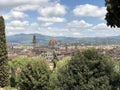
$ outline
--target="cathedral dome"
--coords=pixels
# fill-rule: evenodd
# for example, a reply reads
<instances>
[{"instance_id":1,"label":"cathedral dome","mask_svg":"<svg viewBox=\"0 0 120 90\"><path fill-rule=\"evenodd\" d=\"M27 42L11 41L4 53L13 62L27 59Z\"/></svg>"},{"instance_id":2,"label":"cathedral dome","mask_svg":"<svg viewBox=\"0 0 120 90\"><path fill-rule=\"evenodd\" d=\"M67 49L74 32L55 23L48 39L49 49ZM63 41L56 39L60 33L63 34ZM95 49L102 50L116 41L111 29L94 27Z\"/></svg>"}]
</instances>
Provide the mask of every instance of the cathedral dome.
<instances>
[{"instance_id":1,"label":"cathedral dome","mask_svg":"<svg viewBox=\"0 0 120 90\"><path fill-rule=\"evenodd\" d=\"M57 41L55 39L51 39L49 42L49 46L52 46L57 45Z\"/></svg>"}]
</instances>

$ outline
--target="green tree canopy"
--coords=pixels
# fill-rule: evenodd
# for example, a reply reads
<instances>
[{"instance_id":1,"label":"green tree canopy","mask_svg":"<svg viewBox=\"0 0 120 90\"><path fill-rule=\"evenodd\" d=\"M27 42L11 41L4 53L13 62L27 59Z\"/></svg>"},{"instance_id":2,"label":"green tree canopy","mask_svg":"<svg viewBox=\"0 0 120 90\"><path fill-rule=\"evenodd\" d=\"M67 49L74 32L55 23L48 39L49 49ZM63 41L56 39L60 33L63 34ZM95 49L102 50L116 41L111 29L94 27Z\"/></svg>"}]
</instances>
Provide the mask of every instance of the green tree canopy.
<instances>
[{"instance_id":1,"label":"green tree canopy","mask_svg":"<svg viewBox=\"0 0 120 90\"><path fill-rule=\"evenodd\" d=\"M11 73L10 71L10 86L13 87L17 87L17 86L19 82L20 76L20 72L23 66L25 66L27 64L28 60L29 62L33 60L32 58L27 58L29 57L26 58L18 57L8 62L10 69Z\"/></svg>"},{"instance_id":2,"label":"green tree canopy","mask_svg":"<svg viewBox=\"0 0 120 90\"><path fill-rule=\"evenodd\" d=\"M49 83L50 71L49 67L45 61L46 60L36 59L32 59L31 61L27 62L27 63L26 65L22 67L22 70L20 74L20 79L19 83L20 81L19 86L20 90L48 90L49 88Z\"/></svg>"},{"instance_id":3,"label":"green tree canopy","mask_svg":"<svg viewBox=\"0 0 120 90\"><path fill-rule=\"evenodd\" d=\"M107 22L107 25L113 27L117 27L115 26L120 27L120 0L105 0L106 4L107 10L106 18L105 18Z\"/></svg>"},{"instance_id":4,"label":"green tree canopy","mask_svg":"<svg viewBox=\"0 0 120 90\"><path fill-rule=\"evenodd\" d=\"M114 64L110 62L110 58L108 56L100 54L97 51L93 50L87 50L83 52L81 52L79 51L69 62L57 70L56 77L54 81L55 85L53 90L112 90L112 86L113 87L111 82L111 78L114 71Z\"/></svg>"},{"instance_id":5,"label":"green tree canopy","mask_svg":"<svg viewBox=\"0 0 120 90\"><path fill-rule=\"evenodd\" d=\"M53 65L53 69L56 68L57 63L59 60L56 53L55 52L54 50L53 53L53 57L52 61Z\"/></svg>"}]
</instances>

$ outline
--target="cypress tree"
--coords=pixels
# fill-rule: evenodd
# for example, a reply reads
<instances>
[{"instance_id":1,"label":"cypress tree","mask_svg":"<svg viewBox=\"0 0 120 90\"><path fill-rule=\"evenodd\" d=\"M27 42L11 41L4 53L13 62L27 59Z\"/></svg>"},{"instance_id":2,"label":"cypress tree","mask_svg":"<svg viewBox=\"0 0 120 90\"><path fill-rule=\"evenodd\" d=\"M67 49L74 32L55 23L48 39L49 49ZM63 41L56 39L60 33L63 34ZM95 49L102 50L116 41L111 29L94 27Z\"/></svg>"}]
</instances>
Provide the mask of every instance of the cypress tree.
<instances>
[{"instance_id":1,"label":"cypress tree","mask_svg":"<svg viewBox=\"0 0 120 90\"><path fill-rule=\"evenodd\" d=\"M4 19L1 15L0 18L0 87L4 87L4 86L8 85L8 79L9 81L8 76L8 59L6 46L6 42L5 31L5 26Z\"/></svg>"}]
</instances>

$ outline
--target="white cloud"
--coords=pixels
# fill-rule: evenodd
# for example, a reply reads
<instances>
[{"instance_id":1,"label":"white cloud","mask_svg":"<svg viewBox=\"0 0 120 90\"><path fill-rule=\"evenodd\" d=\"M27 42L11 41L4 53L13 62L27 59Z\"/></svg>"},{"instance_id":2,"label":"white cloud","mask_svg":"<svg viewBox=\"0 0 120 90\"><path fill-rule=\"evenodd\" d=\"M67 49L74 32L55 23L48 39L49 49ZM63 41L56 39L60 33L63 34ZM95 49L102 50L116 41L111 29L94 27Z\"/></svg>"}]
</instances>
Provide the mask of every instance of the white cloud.
<instances>
[{"instance_id":1,"label":"white cloud","mask_svg":"<svg viewBox=\"0 0 120 90\"><path fill-rule=\"evenodd\" d=\"M38 11L40 15L45 17L56 16L62 16L66 14L66 7L65 6L58 3L56 4L51 6L43 7L45 8L40 8Z\"/></svg>"},{"instance_id":2,"label":"white cloud","mask_svg":"<svg viewBox=\"0 0 120 90\"><path fill-rule=\"evenodd\" d=\"M39 23L30 23L27 21L12 21L14 22L7 23L6 28L6 33L7 35L11 35L23 33L28 34L33 33L37 33L45 35L54 36L59 36L74 37L80 37L81 35L81 33L76 31L70 31L69 29L65 28L59 28L55 27L57 28L53 27L42 27L39 25L37 24Z\"/></svg>"},{"instance_id":3,"label":"white cloud","mask_svg":"<svg viewBox=\"0 0 120 90\"><path fill-rule=\"evenodd\" d=\"M11 21L11 22L6 24L6 29L8 34L12 32L13 33L15 34L16 32L20 33L18 32L24 32L25 29L27 29L25 28L29 26L29 22L27 21L22 21L24 22L17 20L13 21Z\"/></svg>"},{"instance_id":4,"label":"white cloud","mask_svg":"<svg viewBox=\"0 0 120 90\"><path fill-rule=\"evenodd\" d=\"M49 26L54 24L55 23L61 23L66 22L66 19L62 17L67 13L66 8L65 6L60 4L61 3L57 3L60 1L56 1L58 2L51 3L47 6L41 7L39 8L38 12L40 16L36 19L38 19L38 21L40 21L42 25L40 26Z\"/></svg>"},{"instance_id":5,"label":"white cloud","mask_svg":"<svg viewBox=\"0 0 120 90\"><path fill-rule=\"evenodd\" d=\"M111 36L115 36L120 35L120 29L118 28L114 28L106 27L108 26L104 23L101 23L97 25L93 27L92 27L90 31L92 34L93 35L97 37Z\"/></svg>"},{"instance_id":6,"label":"white cloud","mask_svg":"<svg viewBox=\"0 0 120 90\"><path fill-rule=\"evenodd\" d=\"M6 24L6 34L8 35L12 35L16 34L25 33L27 28L26 28L28 25L29 24L28 21L22 21L24 22L18 21L13 21L11 22Z\"/></svg>"},{"instance_id":7,"label":"white cloud","mask_svg":"<svg viewBox=\"0 0 120 90\"><path fill-rule=\"evenodd\" d=\"M11 0L13 1L9 0L1 0L0 3L0 9L12 7L18 6L19 5L32 4L44 5L49 2L47 1L49 0Z\"/></svg>"},{"instance_id":8,"label":"white cloud","mask_svg":"<svg viewBox=\"0 0 120 90\"><path fill-rule=\"evenodd\" d=\"M113 28L106 27L108 26L104 23L101 23L97 25L92 28L94 30L106 30L104 29L108 30L109 28L109 30Z\"/></svg>"},{"instance_id":9,"label":"white cloud","mask_svg":"<svg viewBox=\"0 0 120 90\"><path fill-rule=\"evenodd\" d=\"M35 23L31 23L28 21L24 21L16 20L14 21L9 22L11 23L6 23L6 35L11 35L23 33L27 34L34 33L39 33L38 29L39 27L39 25L38 24L34 22Z\"/></svg>"},{"instance_id":10,"label":"white cloud","mask_svg":"<svg viewBox=\"0 0 120 90\"><path fill-rule=\"evenodd\" d=\"M106 26L106 24L102 23L99 24L95 26L83 20L74 20L74 18L67 17L69 18L68 23L67 22L67 18L64 16L70 16L72 15L65 15L67 14L67 9L65 5L60 4L60 1L58 0L31 0L11 0L13 1L7 0L1 0L0 6L1 11L3 9L5 12L0 11L0 13L2 12L4 15L5 20L6 24L6 31L7 35L10 35L24 33L28 34L33 33L38 33L53 36L59 36L78 37L89 37L87 36L96 37L110 36L119 35L120 33L120 29L114 28L116 29L112 28L112 29ZM73 11L74 16L81 17L95 17L102 18L104 17L106 12L105 7L99 7L94 5L86 4L84 5L82 5L76 6L74 10ZM66 26L60 27L55 26L54 23L62 23L66 24ZM34 13L30 13L33 11L35 12L35 16ZM2 8L10 8L8 9L4 9ZM29 9L30 10L32 11L29 12ZM36 22L40 21L39 22L39 23ZM29 20L31 21L26 21ZM68 12L70 14L72 13L70 13ZM91 20L90 22L92 22ZM70 21L72 22L69 22ZM49 27L50 26L52 27Z\"/></svg>"},{"instance_id":11,"label":"white cloud","mask_svg":"<svg viewBox=\"0 0 120 90\"><path fill-rule=\"evenodd\" d=\"M31 11L36 10L41 6L37 5L31 5L33 4L29 5L31 4L27 4L25 5L21 5L17 7L16 6L13 10L18 11L22 11L33 10Z\"/></svg>"},{"instance_id":12,"label":"white cloud","mask_svg":"<svg viewBox=\"0 0 120 90\"><path fill-rule=\"evenodd\" d=\"M8 13L3 15L6 20L9 20L14 19L12 20L17 19L21 19L29 16L23 12L12 10Z\"/></svg>"},{"instance_id":13,"label":"white cloud","mask_svg":"<svg viewBox=\"0 0 120 90\"><path fill-rule=\"evenodd\" d=\"M6 21L17 20L22 20L20 19L24 20L22 19L26 20L27 19L25 18L30 19L28 18L34 15L29 15L29 10L34 11L36 12L34 13L39 13L38 19L37 17L32 17L35 19L39 20L41 24L41 26L46 26L46 27L54 24L55 23L61 23L66 22L66 19L62 17L66 14L67 10L66 12L66 6L62 5L61 5L59 0L52 0L54 1L48 0L32 0L34 1L28 0L13 0L11 4L11 1L9 0L1 0L0 7L0 9L2 9L5 10L2 8L7 8L11 9L7 11L8 12L3 13L3 15ZM3 10L0 11L1 12Z\"/></svg>"},{"instance_id":14,"label":"white cloud","mask_svg":"<svg viewBox=\"0 0 120 90\"><path fill-rule=\"evenodd\" d=\"M47 22L51 23L49 22L54 23L56 22L59 23L57 22L61 23L67 21L63 18L57 17L38 17L38 21L39 20L43 22Z\"/></svg>"},{"instance_id":15,"label":"white cloud","mask_svg":"<svg viewBox=\"0 0 120 90\"><path fill-rule=\"evenodd\" d=\"M28 21L24 21L22 22L18 20L13 20L15 21L11 21L8 25L14 27L22 27L30 25L29 24L29 22Z\"/></svg>"},{"instance_id":16,"label":"white cloud","mask_svg":"<svg viewBox=\"0 0 120 90\"><path fill-rule=\"evenodd\" d=\"M40 26L37 24L39 23L31 23L31 25L30 26L35 28Z\"/></svg>"},{"instance_id":17,"label":"white cloud","mask_svg":"<svg viewBox=\"0 0 120 90\"><path fill-rule=\"evenodd\" d=\"M77 34L75 30L75 32L68 30L70 29L64 28L58 28L52 27L49 27L45 28L40 28L40 33L45 35L52 36L58 36L71 37L77 37L79 32L79 38L80 36L81 35L79 31Z\"/></svg>"},{"instance_id":18,"label":"white cloud","mask_svg":"<svg viewBox=\"0 0 120 90\"><path fill-rule=\"evenodd\" d=\"M59 36L74 37L98 37L111 36L115 36L120 34L120 29L116 28L110 28L105 25L107 24L102 23L95 26L90 26L92 27L85 29L87 28L79 29L74 28L68 29L70 28L65 28L49 27L43 27L37 23L36 22L32 23L31 23L27 21L23 21L15 20L16 21L11 21L11 22L6 24L6 31L7 35L10 35L23 33L28 34L32 33L36 33L52 36Z\"/></svg>"},{"instance_id":19,"label":"white cloud","mask_svg":"<svg viewBox=\"0 0 120 90\"><path fill-rule=\"evenodd\" d=\"M73 11L74 16L83 17L100 17L101 18L105 16L106 12L106 8L104 7L99 7L94 5L86 4L84 5L82 5L76 6L74 10Z\"/></svg>"},{"instance_id":20,"label":"white cloud","mask_svg":"<svg viewBox=\"0 0 120 90\"><path fill-rule=\"evenodd\" d=\"M86 22L83 20L79 21L75 20L67 24L67 27L70 28L74 28L78 29L87 28L92 26L93 25Z\"/></svg>"},{"instance_id":21,"label":"white cloud","mask_svg":"<svg viewBox=\"0 0 120 90\"><path fill-rule=\"evenodd\" d=\"M46 27L52 25L54 24L51 22L46 22L44 23L43 23L40 25Z\"/></svg>"}]
</instances>

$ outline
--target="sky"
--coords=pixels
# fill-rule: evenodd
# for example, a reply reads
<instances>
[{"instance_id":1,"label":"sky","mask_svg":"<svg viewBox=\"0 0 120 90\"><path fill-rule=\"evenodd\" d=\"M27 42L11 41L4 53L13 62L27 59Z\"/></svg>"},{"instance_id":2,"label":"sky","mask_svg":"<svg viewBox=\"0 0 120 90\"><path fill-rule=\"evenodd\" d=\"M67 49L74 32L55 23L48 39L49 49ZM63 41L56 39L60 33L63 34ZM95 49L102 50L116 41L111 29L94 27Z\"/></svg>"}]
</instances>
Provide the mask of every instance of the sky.
<instances>
[{"instance_id":1,"label":"sky","mask_svg":"<svg viewBox=\"0 0 120 90\"><path fill-rule=\"evenodd\" d=\"M106 9L104 0L1 0L0 5L0 15L2 15L3 16L5 20L6 30L6 35L12 35L24 33L25 34L32 34L36 33L45 35L54 36L76 37L102 37L115 36L120 35L120 29L118 28L113 28L107 27L106 22L104 19L107 12Z\"/></svg>"}]
</instances>

